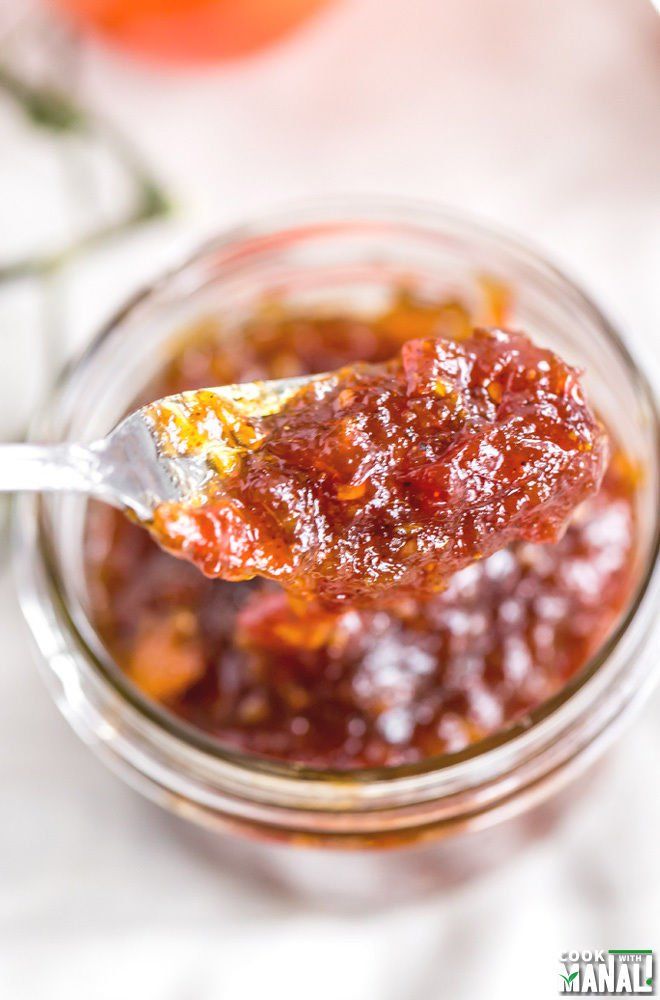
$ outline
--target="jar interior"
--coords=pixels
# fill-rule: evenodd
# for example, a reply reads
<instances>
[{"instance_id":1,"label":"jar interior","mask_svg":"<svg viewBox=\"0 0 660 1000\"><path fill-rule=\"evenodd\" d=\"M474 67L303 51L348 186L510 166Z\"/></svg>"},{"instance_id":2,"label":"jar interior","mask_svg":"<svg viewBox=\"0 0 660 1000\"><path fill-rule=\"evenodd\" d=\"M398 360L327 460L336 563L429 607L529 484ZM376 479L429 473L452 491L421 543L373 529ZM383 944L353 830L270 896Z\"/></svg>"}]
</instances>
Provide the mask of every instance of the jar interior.
<instances>
[{"instance_id":1,"label":"jar interior","mask_svg":"<svg viewBox=\"0 0 660 1000\"><path fill-rule=\"evenodd\" d=\"M655 541L658 490L653 412L626 353L593 307L562 277L517 246L486 233L449 226L442 232L415 226L370 221L363 224L331 223L248 237L237 243L210 248L198 261L161 283L150 295L130 309L94 347L65 384L49 434L53 439L94 440L109 431L132 405L172 353L186 328L211 319L229 352L243 322L267 300L274 299L287 311L371 315L386 307L396 287L413 287L417 295L430 300L456 298L475 308L481 276L486 275L513 288L515 325L587 372L587 388L592 401L644 475L636 494L637 543L636 572L640 578ZM43 501L43 513L68 610L82 639L111 673L117 670L94 628L83 557L86 502L81 498L60 496Z\"/></svg>"}]
</instances>

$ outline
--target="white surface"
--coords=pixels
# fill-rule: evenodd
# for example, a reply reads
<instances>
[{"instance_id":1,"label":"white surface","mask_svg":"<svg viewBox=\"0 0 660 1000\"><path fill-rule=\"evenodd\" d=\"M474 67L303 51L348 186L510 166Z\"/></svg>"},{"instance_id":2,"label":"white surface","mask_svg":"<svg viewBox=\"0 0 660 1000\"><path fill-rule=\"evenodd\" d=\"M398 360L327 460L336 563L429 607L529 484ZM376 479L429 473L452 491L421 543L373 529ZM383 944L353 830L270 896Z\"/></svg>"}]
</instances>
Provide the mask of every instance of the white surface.
<instances>
[{"instance_id":1,"label":"white surface","mask_svg":"<svg viewBox=\"0 0 660 1000\"><path fill-rule=\"evenodd\" d=\"M293 41L250 63L184 76L147 71L98 51L86 52L80 88L89 102L123 124L179 196L180 218L98 252L75 267L64 285L64 324L70 344L80 344L123 297L201 234L294 198L348 190L425 196L473 210L528 235L577 275L625 328L651 367L657 365L660 280L660 20L646 0L347 0ZM660 947L660 807L656 786L660 756L660 700L657 696L614 753L606 781L568 823L509 866L463 888L381 912L310 903L247 869L230 847L225 854L127 789L88 753L59 717L35 672L7 576L0 589L0 722L4 751L0 757L0 997L10 1000L259 1000L269 998L328 1000L536 1000L557 995L559 952L565 948ZM7 158L0 158L0 205L5 208Z\"/></svg>"}]
</instances>

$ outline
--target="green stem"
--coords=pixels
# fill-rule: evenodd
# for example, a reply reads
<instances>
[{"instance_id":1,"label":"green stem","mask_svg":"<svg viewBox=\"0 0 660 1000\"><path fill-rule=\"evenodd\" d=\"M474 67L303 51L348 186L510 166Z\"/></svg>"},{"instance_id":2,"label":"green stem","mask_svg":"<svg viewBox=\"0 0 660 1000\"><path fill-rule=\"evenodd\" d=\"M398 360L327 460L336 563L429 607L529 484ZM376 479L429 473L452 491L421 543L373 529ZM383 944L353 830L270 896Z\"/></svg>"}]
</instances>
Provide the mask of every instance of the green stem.
<instances>
[{"instance_id":1,"label":"green stem","mask_svg":"<svg viewBox=\"0 0 660 1000\"><path fill-rule=\"evenodd\" d=\"M5 66L0 65L0 89L17 102L29 119L37 126L61 134L71 133L97 135L112 149L134 183L136 192L134 205L124 216L113 223L100 227L78 240L73 241L56 253L27 258L0 266L0 283L27 277L44 275L63 265L81 253L111 238L125 233L145 222L168 214L172 207L164 190L146 167L129 141L109 123L76 104L66 95L49 87L36 87L25 82Z\"/></svg>"}]
</instances>

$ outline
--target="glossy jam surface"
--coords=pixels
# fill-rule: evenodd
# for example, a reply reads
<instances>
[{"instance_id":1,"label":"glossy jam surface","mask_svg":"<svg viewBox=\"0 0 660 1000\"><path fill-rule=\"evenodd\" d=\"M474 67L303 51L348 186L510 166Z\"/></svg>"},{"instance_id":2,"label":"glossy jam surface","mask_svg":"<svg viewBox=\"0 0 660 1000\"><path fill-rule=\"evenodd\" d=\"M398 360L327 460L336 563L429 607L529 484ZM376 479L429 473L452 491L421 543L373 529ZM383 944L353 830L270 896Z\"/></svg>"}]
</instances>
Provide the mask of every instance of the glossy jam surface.
<instances>
[{"instance_id":1,"label":"glossy jam surface","mask_svg":"<svg viewBox=\"0 0 660 1000\"><path fill-rule=\"evenodd\" d=\"M418 597L440 590L451 574L517 540L557 541L572 511L599 487L607 461L608 439L584 400L578 372L522 334L496 329L478 329L461 341L445 339L409 340L390 363L351 365L302 387L274 413L241 416L220 397L201 395L183 421L195 443L208 425L223 437L242 442L229 469L211 481L200 505L167 503L156 509L152 529L155 539L169 551L192 562L207 575L235 581L262 576L299 595L329 604L362 605ZM182 420L164 404L155 424L158 431L182 444Z\"/></svg>"},{"instance_id":2,"label":"glossy jam surface","mask_svg":"<svg viewBox=\"0 0 660 1000\"><path fill-rule=\"evenodd\" d=\"M423 598L406 595L379 607L326 607L286 594L278 584L263 580L235 583L205 578L196 568L162 551L146 532L109 507L91 506L87 533L86 556L94 620L103 641L119 665L143 691L189 723L213 735L225 746L322 768L348 769L416 762L441 752L454 752L525 717L526 713L560 690L595 653L622 612L633 588L635 474L623 453L615 448L599 492L580 506L560 541L546 545L520 540L454 573L444 591ZM256 316L227 345L212 322L184 338L160 377L149 389L149 398L206 385L324 371L357 361L380 362L393 357L408 340L447 335L463 342L471 335L472 319L459 303L424 304L402 296L386 314L373 318L294 316L272 308ZM499 298L477 320L489 325L504 324Z\"/></svg>"}]
</instances>

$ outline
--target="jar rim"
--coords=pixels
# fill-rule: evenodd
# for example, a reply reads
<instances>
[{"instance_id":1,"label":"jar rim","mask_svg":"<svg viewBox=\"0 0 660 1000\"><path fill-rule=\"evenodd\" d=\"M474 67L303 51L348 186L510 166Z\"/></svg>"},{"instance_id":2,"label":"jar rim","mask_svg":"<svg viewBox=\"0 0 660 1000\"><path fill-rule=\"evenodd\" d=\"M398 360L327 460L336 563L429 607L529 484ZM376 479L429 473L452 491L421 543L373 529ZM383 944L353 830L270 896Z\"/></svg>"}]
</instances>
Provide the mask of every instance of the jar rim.
<instances>
[{"instance_id":1,"label":"jar rim","mask_svg":"<svg viewBox=\"0 0 660 1000\"><path fill-rule=\"evenodd\" d=\"M635 592L611 633L582 669L561 690L514 723L456 753L437 755L412 764L350 770L322 769L280 761L227 747L210 735L186 723L140 693L119 670L109 671L83 637L64 599L65 589L55 555L50 549L43 505L39 500L25 496L18 501L24 515L38 511L38 535L34 541L68 625L100 677L122 702L167 739L212 761L288 784L305 782L310 790L335 785L386 786L389 791L414 785L418 795L424 784L433 789L441 775L454 786L477 761L481 775L496 775L525 747L532 753L546 745L553 735L573 725L581 707L581 697L599 676L615 650L621 645L656 579L660 546L660 517L657 513L654 532ZM63 392L70 381L84 379L86 367L92 363L100 347L121 330L121 325L151 303L165 289L171 294L173 284L186 286L188 277L214 257L214 268L258 253L276 238L328 234L369 225L392 227L393 234L407 228L411 233L437 235L450 229L467 236L485 239L523 260L540 275L548 277L591 319L622 361L644 404L651 425L656 455L660 456L660 416L650 384L622 338L594 302L575 283L524 240L463 213L415 200L342 198L325 200L320 204L309 202L263 216L258 221L231 228L212 238L133 297L111 317L80 357L67 367L58 384L58 392ZM25 543L24 529L27 518L19 517L18 548ZM29 611L28 619L35 613L35 601Z\"/></svg>"}]
</instances>

